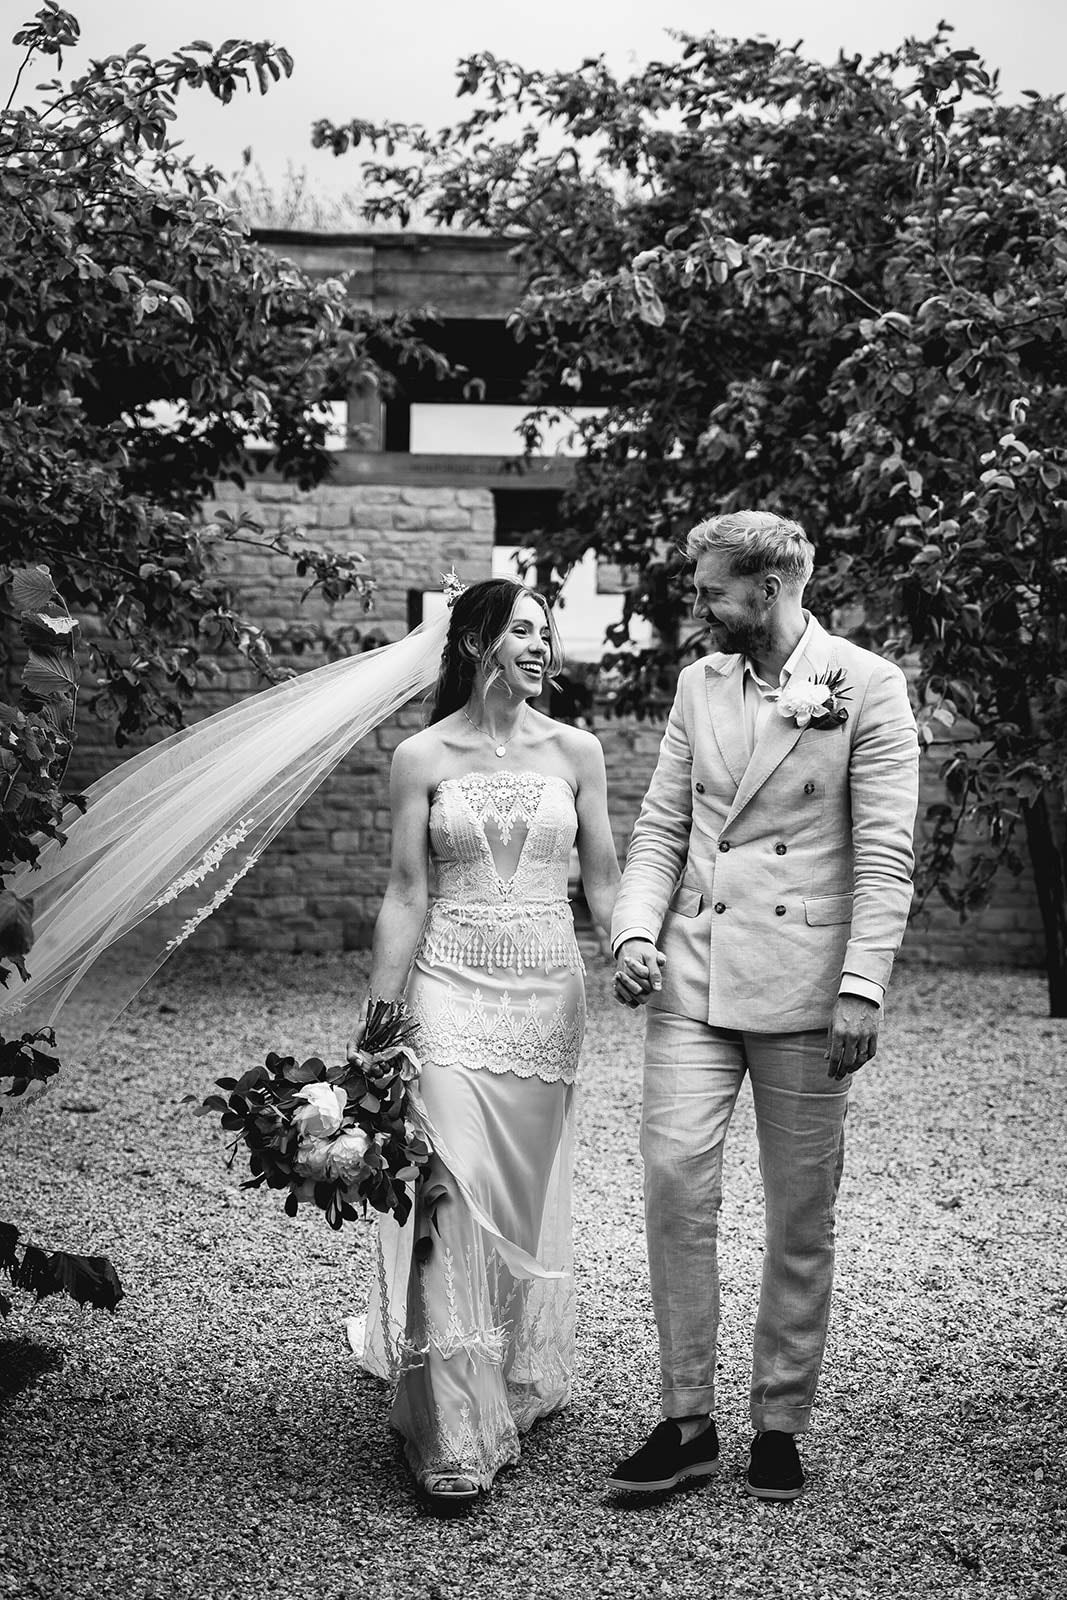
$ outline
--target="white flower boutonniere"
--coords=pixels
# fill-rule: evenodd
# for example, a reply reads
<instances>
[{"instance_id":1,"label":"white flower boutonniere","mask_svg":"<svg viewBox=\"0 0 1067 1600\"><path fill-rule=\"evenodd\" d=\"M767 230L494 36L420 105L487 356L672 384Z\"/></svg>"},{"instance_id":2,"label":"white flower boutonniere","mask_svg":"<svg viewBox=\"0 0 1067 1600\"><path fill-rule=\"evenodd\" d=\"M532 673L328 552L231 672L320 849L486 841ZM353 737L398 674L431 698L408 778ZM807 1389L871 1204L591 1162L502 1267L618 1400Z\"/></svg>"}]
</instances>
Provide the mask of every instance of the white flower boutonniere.
<instances>
[{"instance_id":1,"label":"white flower boutonniere","mask_svg":"<svg viewBox=\"0 0 1067 1600\"><path fill-rule=\"evenodd\" d=\"M828 671L813 679L792 679L779 696L776 705L779 715L794 721L798 728L829 729L843 724L848 718L848 710L841 702L850 697L851 691L846 685L843 669L838 669L833 672Z\"/></svg>"}]
</instances>

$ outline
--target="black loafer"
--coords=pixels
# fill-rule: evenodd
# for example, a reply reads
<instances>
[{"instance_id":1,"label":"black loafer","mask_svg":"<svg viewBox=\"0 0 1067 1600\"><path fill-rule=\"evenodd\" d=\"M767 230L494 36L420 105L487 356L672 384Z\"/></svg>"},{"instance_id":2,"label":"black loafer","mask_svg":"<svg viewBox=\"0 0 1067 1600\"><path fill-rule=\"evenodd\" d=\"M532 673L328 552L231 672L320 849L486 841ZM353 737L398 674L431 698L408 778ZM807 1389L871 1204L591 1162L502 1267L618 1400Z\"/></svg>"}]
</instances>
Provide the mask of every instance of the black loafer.
<instances>
[{"instance_id":1,"label":"black loafer","mask_svg":"<svg viewBox=\"0 0 1067 1600\"><path fill-rule=\"evenodd\" d=\"M748 1494L764 1500L783 1501L795 1500L803 1493L805 1479L794 1436L788 1433L774 1430L756 1433L752 1443L749 1469L745 1486Z\"/></svg>"},{"instance_id":2,"label":"black loafer","mask_svg":"<svg viewBox=\"0 0 1067 1600\"><path fill-rule=\"evenodd\" d=\"M684 1480L714 1475L719 1470L719 1447L715 1423L712 1419L706 1428L687 1444L682 1444L681 1428L674 1419L665 1419L653 1431L646 1443L635 1453L617 1464L607 1480L608 1488L631 1493L652 1493L672 1489Z\"/></svg>"}]
</instances>

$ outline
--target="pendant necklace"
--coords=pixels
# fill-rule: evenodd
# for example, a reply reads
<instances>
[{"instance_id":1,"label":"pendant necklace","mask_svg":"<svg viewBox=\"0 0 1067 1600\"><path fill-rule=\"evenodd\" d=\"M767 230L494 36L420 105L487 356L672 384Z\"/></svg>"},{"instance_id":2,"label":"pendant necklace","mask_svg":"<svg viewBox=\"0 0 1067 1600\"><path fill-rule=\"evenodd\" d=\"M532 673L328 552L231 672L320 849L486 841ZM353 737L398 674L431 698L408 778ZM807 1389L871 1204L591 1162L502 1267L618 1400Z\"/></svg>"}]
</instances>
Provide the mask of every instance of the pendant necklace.
<instances>
[{"instance_id":1,"label":"pendant necklace","mask_svg":"<svg viewBox=\"0 0 1067 1600\"><path fill-rule=\"evenodd\" d=\"M511 736L506 740L499 742L494 742L494 754L499 758L504 758L509 744L520 731L525 722L525 710L522 720ZM493 741L494 737L488 730L473 721L464 708L463 714L470 726Z\"/></svg>"}]
</instances>

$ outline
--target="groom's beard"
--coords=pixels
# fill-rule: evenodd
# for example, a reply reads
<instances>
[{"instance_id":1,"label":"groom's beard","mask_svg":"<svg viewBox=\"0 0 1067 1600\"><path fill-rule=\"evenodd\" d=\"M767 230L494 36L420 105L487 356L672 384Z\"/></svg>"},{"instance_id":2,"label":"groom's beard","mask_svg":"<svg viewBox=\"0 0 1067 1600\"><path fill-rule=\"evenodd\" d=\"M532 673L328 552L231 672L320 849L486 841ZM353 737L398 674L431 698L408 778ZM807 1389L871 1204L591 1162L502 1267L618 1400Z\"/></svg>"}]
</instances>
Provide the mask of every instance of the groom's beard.
<instances>
[{"instance_id":1,"label":"groom's beard","mask_svg":"<svg viewBox=\"0 0 1067 1600\"><path fill-rule=\"evenodd\" d=\"M709 639L715 649L725 654L738 654L751 658L758 657L771 642L772 632L769 622L757 614L753 614L730 625L714 621L708 624Z\"/></svg>"}]
</instances>

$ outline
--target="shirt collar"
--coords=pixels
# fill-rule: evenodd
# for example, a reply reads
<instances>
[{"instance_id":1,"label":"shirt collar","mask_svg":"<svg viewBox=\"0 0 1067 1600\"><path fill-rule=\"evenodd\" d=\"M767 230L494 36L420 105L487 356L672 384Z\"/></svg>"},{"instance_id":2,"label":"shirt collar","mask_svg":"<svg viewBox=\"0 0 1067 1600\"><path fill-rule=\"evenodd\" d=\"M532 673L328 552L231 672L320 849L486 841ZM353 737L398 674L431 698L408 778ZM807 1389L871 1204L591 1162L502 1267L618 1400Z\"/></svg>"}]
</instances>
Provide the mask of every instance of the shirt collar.
<instances>
[{"instance_id":1,"label":"shirt collar","mask_svg":"<svg viewBox=\"0 0 1067 1600\"><path fill-rule=\"evenodd\" d=\"M794 674L812 639L815 626L815 620L812 614L805 611L806 627L800 639L783 666L780 673L778 687L785 688ZM756 684L762 683L750 660L746 656L743 660L743 670L746 676L751 676Z\"/></svg>"}]
</instances>

